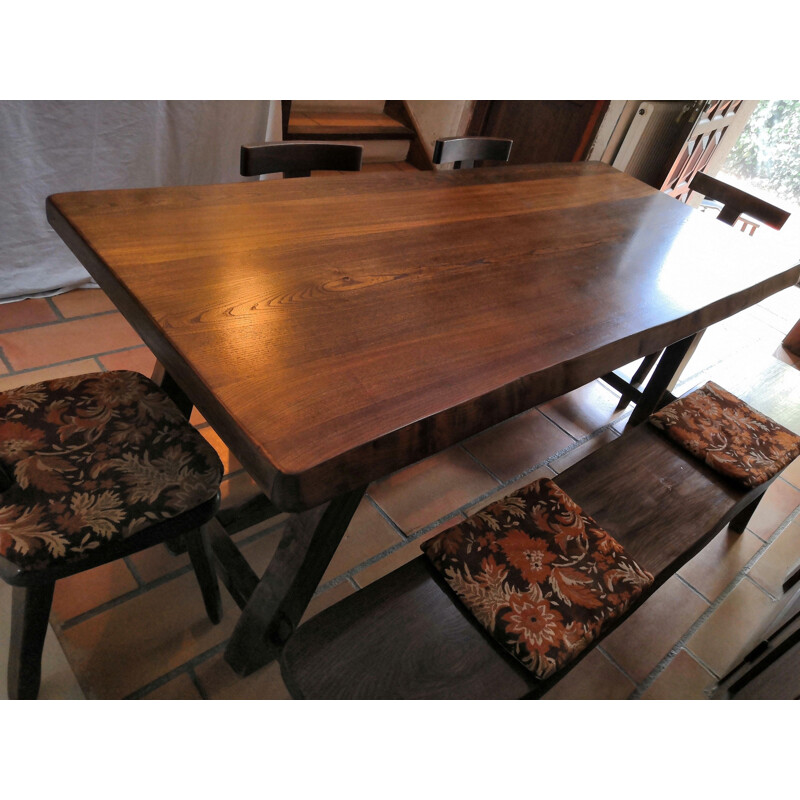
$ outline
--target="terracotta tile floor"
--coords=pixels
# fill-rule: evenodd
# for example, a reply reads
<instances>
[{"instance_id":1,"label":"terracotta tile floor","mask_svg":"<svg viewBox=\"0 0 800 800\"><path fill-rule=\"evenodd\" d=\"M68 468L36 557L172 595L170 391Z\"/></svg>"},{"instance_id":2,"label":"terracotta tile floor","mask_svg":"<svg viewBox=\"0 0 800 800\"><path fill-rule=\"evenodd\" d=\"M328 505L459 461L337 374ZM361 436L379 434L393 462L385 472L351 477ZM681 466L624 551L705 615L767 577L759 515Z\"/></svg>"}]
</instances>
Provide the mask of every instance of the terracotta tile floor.
<instances>
[{"instance_id":1,"label":"terracotta tile floor","mask_svg":"<svg viewBox=\"0 0 800 800\"><path fill-rule=\"evenodd\" d=\"M176 557L160 546L58 583L46 648L41 698L140 698L145 699L288 698L276 663L242 680L224 662L223 652L239 612L225 592L225 617L217 627L207 621L186 555ZM800 558L800 466L795 465L770 489L746 532L739 537L724 531L548 694L551 699L702 699L775 606L785 569ZM496 498L539 476L554 475L621 432L628 412L615 412L617 394L597 381L371 485L307 612L308 617L418 555L420 542ZM0 390L51 377L126 367L150 375L156 360L99 290L81 290L50 298L0 305ZM800 288L789 289L709 330L683 376L680 392L708 377L723 383L741 378L748 365L777 357L800 368L800 361L779 348L782 337L800 315ZM212 429L196 413L192 420L220 453L227 470L222 489L224 505L237 504L257 492L254 484ZM257 572L265 568L276 549L285 520L285 515L236 534L235 540ZM4 692L11 591L0 583L0 692Z\"/></svg>"}]
</instances>

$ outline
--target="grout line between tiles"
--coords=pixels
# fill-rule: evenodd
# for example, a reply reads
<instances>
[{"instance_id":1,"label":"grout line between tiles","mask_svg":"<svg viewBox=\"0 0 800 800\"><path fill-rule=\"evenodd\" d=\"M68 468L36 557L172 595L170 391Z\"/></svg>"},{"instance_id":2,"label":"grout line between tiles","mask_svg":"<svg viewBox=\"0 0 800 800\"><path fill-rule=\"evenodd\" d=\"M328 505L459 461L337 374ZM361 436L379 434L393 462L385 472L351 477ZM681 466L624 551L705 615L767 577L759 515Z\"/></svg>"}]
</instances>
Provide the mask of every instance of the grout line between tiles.
<instances>
[{"instance_id":1,"label":"grout line between tiles","mask_svg":"<svg viewBox=\"0 0 800 800\"><path fill-rule=\"evenodd\" d=\"M541 463L527 469L503 484L504 487L512 484L520 479L545 466L550 466L550 464L591 441L603 435L609 428L613 429L614 422L610 422L578 440L572 435L573 443L549 456ZM488 493L483 496L487 496L492 493ZM552 471L558 473L551 467ZM468 505L474 505L473 502Z\"/></svg>"},{"instance_id":2,"label":"grout line between tiles","mask_svg":"<svg viewBox=\"0 0 800 800\"><path fill-rule=\"evenodd\" d=\"M612 430L618 437L622 435L615 427L616 423L620 420L615 420L604 425L593 432L577 440L570 446L550 456L541 466L549 466L555 461L593 440L600 437L609 430ZM550 467L557 474L561 474L554 467ZM529 474L530 470L523 474ZM518 476L515 480L523 476Z\"/></svg>"},{"instance_id":3,"label":"grout line between tiles","mask_svg":"<svg viewBox=\"0 0 800 800\"><path fill-rule=\"evenodd\" d=\"M710 679L710 685L703 690L706 697L710 697L710 694L714 691L722 676L717 675L716 671L695 652L686 645L681 646L683 647L678 648L676 653L672 655L672 659L676 658L681 649L683 650L703 668L709 673Z\"/></svg>"},{"instance_id":4,"label":"grout line between tiles","mask_svg":"<svg viewBox=\"0 0 800 800\"><path fill-rule=\"evenodd\" d=\"M152 692L168 683L175 678L185 673L193 673L195 667L203 663L224 650L228 644L229 638L208 650L193 657L179 666L160 676L149 683L126 696L122 699L129 700L134 700L139 699ZM201 695L205 694L201 689Z\"/></svg>"},{"instance_id":5,"label":"grout line between tiles","mask_svg":"<svg viewBox=\"0 0 800 800\"><path fill-rule=\"evenodd\" d=\"M50 308L56 315L56 320L53 322L61 322L66 321L66 319L61 311L55 303L52 296L45 298L47 304Z\"/></svg>"},{"instance_id":6,"label":"grout line between tiles","mask_svg":"<svg viewBox=\"0 0 800 800\"><path fill-rule=\"evenodd\" d=\"M211 699L206 692L205 688L198 677L196 672L194 671L194 667L190 667L189 672L189 676L192 680L194 687L199 695L201 700L209 700Z\"/></svg>"},{"instance_id":7,"label":"grout line between tiles","mask_svg":"<svg viewBox=\"0 0 800 800\"><path fill-rule=\"evenodd\" d=\"M675 573L676 579L705 602L710 605L712 604L712 600L706 596L681 575L680 576L679 571Z\"/></svg>"},{"instance_id":8,"label":"grout line between tiles","mask_svg":"<svg viewBox=\"0 0 800 800\"><path fill-rule=\"evenodd\" d=\"M590 434L582 439L573 441L573 443L552 455L548 457L543 461L526 469L522 472L505 481L501 481L500 485L484 493L465 504L461 506L459 510L464 511L468 508L472 507L494 494L501 489L507 488L519 480L546 466L589 441L602 431L602 429L596 433ZM551 468L554 473L556 471Z\"/></svg>"},{"instance_id":9,"label":"grout line between tiles","mask_svg":"<svg viewBox=\"0 0 800 800\"><path fill-rule=\"evenodd\" d=\"M498 486L502 486L505 482L486 465L481 462L476 456L465 447L463 442L457 445L459 449L463 452L478 466L487 473L493 479L498 483Z\"/></svg>"},{"instance_id":10,"label":"grout line between tiles","mask_svg":"<svg viewBox=\"0 0 800 800\"><path fill-rule=\"evenodd\" d=\"M208 700L210 699L207 694L194 669L194 667L190 667L187 671L192 682L195 688L200 696L202 700Z\"/></svg>"},{"instance_id":11,"label":"grout line between tiles","mask_svg":"<svg viewBox=\"0 0 800 800\"><path fill-rule=\"evenodd\" d=\"M10 374L4 377L24 376L25 374L54 367L63 366L83 361L102 358L103 356L116 354L130 351L135 349L142 348L141 343L123 348L107 351L100 353L90 354L62 361L42 364L20 370L10 369ZM0 355L6 365L10 366L0 346Z\"/></svg>"},{"instance_id":12,"label":"grout line between tiles","mask_svg":"<svg viewBox=\"0 0 800 800\"><path fill-rule=\"evenodd\" d=\"M554 425L566 435L570 437L571 439L576 440L576 437L568 431L554 419L548 416L546 412L542 410L542 408L537 406L536 408L542 416Z\"/></svg>"},{"instance_id":13,"label":"grout line between tiles","mask_svg":"<svg viewBox=\"0 0 800 800\"><path fill-rule=\"evenodd\" d=\"M126 556L122 559L126 566L133 576L136 582L140 588L146 585L146 581L144 581L136 568L134 563L130 556Z\"/></svg>"},{"instance_id":14,"label":"grout line between tiles","mask_svg":"<svg viewBox=\"0 0 800 800\"><path fill-rule=\"evenodd\" d=\"M64 621L58 623L61 630L65 631L118 606L130 600L136 599L149 591L184 575L192 569L191 564L187 564L169 573L126 593Z\"/></svg>"},{"instance_id":15,"label":"grout line between tiles","mask_svg":"<svg viewBox=\"0 0 800 800\"><path fill-rule=\"evenodd\" d=\"M576 437L554 419L549 416L542 408L537 406L536 408L544 417L572 439L578 442L583 442L593 437L598 433L616 425L622 422L626 422L632 413L632 409L621 412L611 420L593 431L580 437ZM622 396L610 389L609 392L617 396L617 399Z\"/></svg>"},{"instance_id":16,"label":"grout line between tiles","mask_svg":"<svg viewBox=\"0 0 800 800\"><path fill-rule=\"evenodd\" d=\"M371 505L379 514L401 538L404 541L408 541L408 537L397 524L379 504L369 493L369 489L366 490L365 496Z\"/></svg>"},{"instance_id":17,"label":"grout line between tiles","mask_svg":"<svg viewBox=\"0 0 800 800\"><path fill-rule=\"evenodd\" d=\"M13 328L3 330L0 335L37 330L62 324L75 321L79 321L103 316L107 316L121 313L114 309L71 317L64 317L53 303L52 306L60 318L39 323L34 323ZM44 299L50 300L49 297Z\"/></svg>"},{"instance_id":18,"label":"grout line between tiles","mask_svg":"<svg viewBox=\"0 0 800 800\"><path fill-rule=\"evenodd\" d=\"M637 684L636 679L607 651L599 644L596 648L599 652L626 677L636 688ZM635 687L629 698L630 699L635 691Z\"/></svg>"},{"instance_id":19,"label":"grout line between tiles","mask_svg":"<svg viewBox=\"0 0 800 800\"><path fill-rule=\"evenodd\" d=\"M692 637L724 601L743 581L747 580L770 598L773 602L777 599L772 594L750 577L747 573L775 539L800 515L800 507L798 507L780 524L769 538L747 562L715 600L677 641L663 659L658 663L647 677L640 683L629 699L638 699L655 681L662 674L681 649L686 649L715 679L719 680L720 676L686 645ZM683 577L678 576L680 580L694 590L702 597L703 595L695 589Z\"/></svg>"},{"instance_id":20,"label":"grout line between tiles","mask_svg":"<svg viewBox=\"0 0 800 800\"><path fill-rule=\"evenodd\" d=\"M4 349L1 345L0 347L0 361L6 368L9 374L13 374L13 369L10 363L5 354Z\"/></svg>"}]
</instances>

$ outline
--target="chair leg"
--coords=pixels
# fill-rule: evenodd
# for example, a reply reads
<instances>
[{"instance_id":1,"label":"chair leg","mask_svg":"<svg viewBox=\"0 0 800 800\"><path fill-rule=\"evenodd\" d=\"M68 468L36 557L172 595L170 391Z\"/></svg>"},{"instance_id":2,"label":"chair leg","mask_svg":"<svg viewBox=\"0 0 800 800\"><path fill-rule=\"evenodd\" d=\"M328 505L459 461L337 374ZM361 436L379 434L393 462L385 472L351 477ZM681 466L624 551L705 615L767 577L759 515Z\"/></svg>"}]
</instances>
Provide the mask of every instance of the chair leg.
<instances>
[{"instance_id":1,"label":"chair leg","mask_svg":"<svg viewBox=\"0 0 800 800\"><path fill-rule=\"evenodd\" d=\"M212 623L217 624L222 620L222 609L221 596L211 548L204 526L196 531L185 535L186 545L197 580L200 587L207 613Z\"/></svg>"},{"instance_id":2,"label":"chair leg","mask_svg":"<svg viewBox=\"0 0 800 800\"><path fill-rule=\"evenodd\" d=\"M759 496L752 501L749 505L744 508L733 518L729 524L729 530L738 533L742 533L745 529L764 495L764 491Z\"/></svg>"},{"instance_id":3,"label":"chair leg","mask_svg":"<svg viewBox=\"0 0 800 800\"><path fill-rule=\"evenodd\" d=\"M181 555L187 552L186 536L182 535L169 540L164 541L164 545L173 556Z\"/></svg>"},{"instance_id":4,"label":"chair leg","mask_svg":"<svg viewBox=\"0 0 800 800\"><path fill-rule=\"evenodd\" d=\"M783 584L782 590L785 594L788 591L800 582L800 561L797 561L791 569L788 572Z\"/></svg>"},{"instance_id":5,"label":"chair leg","mask_svg":"<svg viewBox=\"0 0 800 800\"><path fill-rule=\"evenodd\" d=\"M37 699L41 678L41 663L43 647L48 626L54 588L54 582L41 586L19 587L15 586L12 590L12 618L7 683L9 699Z\"/></svg>"}]
</instances>

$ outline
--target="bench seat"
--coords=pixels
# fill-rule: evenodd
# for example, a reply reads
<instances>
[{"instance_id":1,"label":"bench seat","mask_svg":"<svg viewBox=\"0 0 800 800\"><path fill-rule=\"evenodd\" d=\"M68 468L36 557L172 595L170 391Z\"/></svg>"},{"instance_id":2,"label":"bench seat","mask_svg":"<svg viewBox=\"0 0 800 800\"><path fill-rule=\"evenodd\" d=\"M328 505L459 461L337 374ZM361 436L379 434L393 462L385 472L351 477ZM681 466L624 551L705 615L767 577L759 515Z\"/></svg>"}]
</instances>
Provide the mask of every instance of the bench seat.
<instances>
[{"instance_id":1,"label":"bench seat","mask_svg":"<svg viewBox=\"0 0 800 800\"><path fill-rule=\"evenodd\" d=\"M425 557L421 556L317 615L299 628L283 650L281 666L285 683L294 697L314 699L495 699L536 698L542 696L593 648L589 647L566 668L545 681L539 680L498 647L445 587ZM697 460L646 423L585 457L555 478L557 485L614 536L632 558L654 575L654 582L636 607L703 548L727 524L742 531L762 494L778 476L753 489L741 487ZM752 392L736 387L737 396L795 431L800 429L800 372L775 360L752 384ZM635 607L604 631L604 636L635 611Z\"/></svg>"}]
</instances>

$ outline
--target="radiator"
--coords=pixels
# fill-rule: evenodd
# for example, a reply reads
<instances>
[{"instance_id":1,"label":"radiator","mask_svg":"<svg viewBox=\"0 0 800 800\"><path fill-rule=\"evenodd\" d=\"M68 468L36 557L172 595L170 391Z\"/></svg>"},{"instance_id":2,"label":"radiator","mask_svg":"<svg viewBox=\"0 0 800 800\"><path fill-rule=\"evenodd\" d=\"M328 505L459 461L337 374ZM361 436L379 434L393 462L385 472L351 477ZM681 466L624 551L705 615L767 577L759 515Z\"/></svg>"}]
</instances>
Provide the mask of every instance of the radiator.
<instances>
[{"instance_id":1,"label":"radiator","mask_svg":"<svg viewBox=\"0 0 800 800\"><path fill-rule=\"evenodd\" d=\"M693 103L689 101L647 101L640 103L612 163L614 167L652 185L662 177L665 161L675 146L676 129L680 127L686 114L691 112Z\"/></svg>"}]
</instances>

